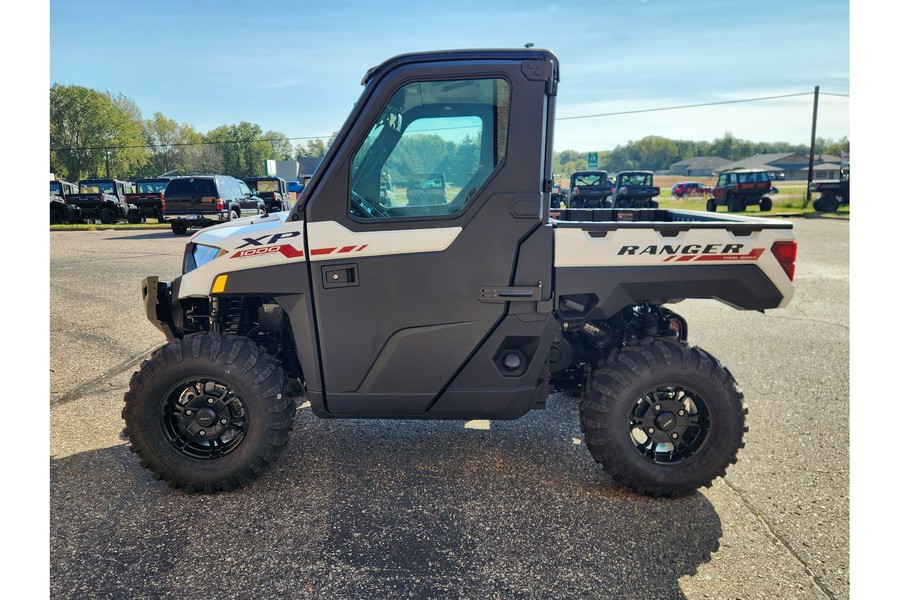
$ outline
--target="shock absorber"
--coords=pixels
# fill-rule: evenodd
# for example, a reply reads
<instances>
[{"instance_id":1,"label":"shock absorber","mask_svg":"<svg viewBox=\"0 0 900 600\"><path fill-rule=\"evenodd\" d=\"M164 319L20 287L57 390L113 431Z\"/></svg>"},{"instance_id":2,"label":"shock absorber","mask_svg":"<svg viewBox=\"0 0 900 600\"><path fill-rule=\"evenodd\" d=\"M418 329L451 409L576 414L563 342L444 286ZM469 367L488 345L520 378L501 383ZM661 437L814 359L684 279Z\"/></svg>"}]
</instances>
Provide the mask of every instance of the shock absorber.
<instances>
[{"instance_id":1,"label":"shock absorber","mask_svg":"<svg viewBox=\"0 0 900 600\"><path fill-rule=\"evenodd\" d=\"M223 331L227 333L239 334L245 322L245 300L242 298L231 298L227 300L227 308L222 325Z\"/></svg>"}]
</instances>

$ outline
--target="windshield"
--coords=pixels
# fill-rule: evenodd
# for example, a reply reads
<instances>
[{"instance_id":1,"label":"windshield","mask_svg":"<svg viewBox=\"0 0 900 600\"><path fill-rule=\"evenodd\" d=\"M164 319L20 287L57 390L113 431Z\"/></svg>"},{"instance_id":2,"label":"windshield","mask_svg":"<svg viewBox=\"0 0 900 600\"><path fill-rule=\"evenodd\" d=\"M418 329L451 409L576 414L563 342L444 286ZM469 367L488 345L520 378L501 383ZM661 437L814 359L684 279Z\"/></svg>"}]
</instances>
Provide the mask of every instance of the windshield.
<instances>
[{"instance_id":1,"label":"windshield","mask_svg":"<svg viewBox=\"0 0 900 600\"><path fill-rule=\"evenodd\" d=\"M277 180L260 180L258 181L254 181L248 182L248 186L256 193L264 193L279 192L279 185Z\"/></svg>"},{"instance_id":2,"label":"windshield","mask_svg":"<svg viewBox=\"0 0 900 600\"><path fill-rule=\"evenodd\" d=\"M137 193L160 193L164 192L169 182L167 179L163 181L140 181L136 182Z\"/></svg>"},{"instance_id":3,"label":"windshield","mask_svg":"<svg viewBox=\"0 0 900 600\"><path fill-rule=\"evenodd\" d=\"M652 186L652 175L648 174L638 174L620 174L618 180L620 185L641 186Z\"/></svg>"},{"instance_id":4,"label":"windshield","mask_svg":"<svg viewBox=\"0 0 900 600\"><path fill-rule=\"evenodd\" d=\"M596 186L606 184L607 176L604 174L582 174L575 177L574 186Z\"/></svg>"},{"instance_id":5,"label":"windshield","mask_svg":"<svg viewBox=\"0 0 900 600\"><path fill-rule=\"evenodd\" d=\"M79 193L84 194L96 194L102 192L110 194L115 194L115 184L112 182L83 182L79 184Z\"/></svg>"}]
</instances>

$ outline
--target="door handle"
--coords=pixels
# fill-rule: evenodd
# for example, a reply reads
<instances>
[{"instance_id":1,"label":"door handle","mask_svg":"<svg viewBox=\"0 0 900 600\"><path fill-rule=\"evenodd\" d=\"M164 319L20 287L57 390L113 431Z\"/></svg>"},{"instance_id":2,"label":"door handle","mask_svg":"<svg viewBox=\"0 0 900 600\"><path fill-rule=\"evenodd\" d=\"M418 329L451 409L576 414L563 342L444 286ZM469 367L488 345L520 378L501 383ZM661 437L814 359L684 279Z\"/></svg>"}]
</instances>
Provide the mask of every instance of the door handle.
<instances>
[{"instance_id":1,"label":"door handle","mask_svg":"<svg viewBox=\"0 0 900 600\"><path fill-rule=\"evenodd\" d=\"M330 265L322 267L323 283L323 288L353 287L359 285L358 268L356 264L342 264L340 265Z\"/></svg>"}]
</instances>

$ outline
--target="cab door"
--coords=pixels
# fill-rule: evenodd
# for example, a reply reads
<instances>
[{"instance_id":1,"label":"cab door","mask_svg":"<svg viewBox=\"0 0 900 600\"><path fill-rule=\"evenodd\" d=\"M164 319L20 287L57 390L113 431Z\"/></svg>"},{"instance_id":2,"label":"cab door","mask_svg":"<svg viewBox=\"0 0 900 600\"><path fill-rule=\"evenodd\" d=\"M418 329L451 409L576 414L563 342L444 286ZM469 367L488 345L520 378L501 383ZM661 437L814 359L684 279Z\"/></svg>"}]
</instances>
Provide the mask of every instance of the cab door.
<instances>
[{"instance_id":1,"label":"cab door","mask_svg":"<svg viewBox=\"0 0 900 600\"><path fill-rule=\"evenodd\" d=\"M520 246L542 224L544 184L549 172L547 133L553 106L547 93L556 75L555 61L503 56L465 61L409 60L385 65L367 88L323 174L315 181L306 206L306 252L309 260L326 411L338 415L422 416L508 313L507 303L485 300L485 291L513 284ZM407 195L414 173L441 173L446 191L411 201ZM384 203L383 180L392 181L393 198Z\"/></svg>"}]
</instances>

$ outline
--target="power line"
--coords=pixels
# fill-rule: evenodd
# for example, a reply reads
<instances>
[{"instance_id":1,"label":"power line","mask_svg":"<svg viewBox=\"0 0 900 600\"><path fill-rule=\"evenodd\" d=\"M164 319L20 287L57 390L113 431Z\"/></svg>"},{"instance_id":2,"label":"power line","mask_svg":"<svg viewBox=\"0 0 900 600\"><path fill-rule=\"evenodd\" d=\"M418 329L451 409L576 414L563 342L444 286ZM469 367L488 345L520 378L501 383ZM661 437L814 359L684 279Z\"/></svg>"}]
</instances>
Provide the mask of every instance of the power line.
<instances>
[{"instance_id":1,"label":"power line","mask_svg":"<svg viewBox=\"0 0 900 600\"><path fill-rule=\"evenodd\" d=\"M733 100L633 110L564 117L557 117L554 121L561 121L614 116L695 108L773 100L787 98L813 95L814 91L734 100ZM189 142L166 144L153 144L110 146L104 146L77 148L59 148L50 150L57 151L78 151L111 150L143 148L167 148L194 146L241 144L256 142L277 142L322 139L328 139L331 135L326 136L316 136L230 140L214 142ZM850 98L850 94L820 92L820 95Z\"/></svg>"},{"instance_id":2,"label":"power line","mask_svg":"<svg viewBox=\"0 0 900 600\"><path fill-rule=\"evenodd\" d=\"M814 92L804 92L802 93L797 93L763 97L695 104L643 109L586 115L573 116L569 117L560 117L555 120L559 121L600 117L616 116L623 115L663 111L712 106L754 102L811 95ZM841 95L839 94L829 94L832 95ZM846 97L850 97L847 93Z\"/></svg>"}]
</instances>

